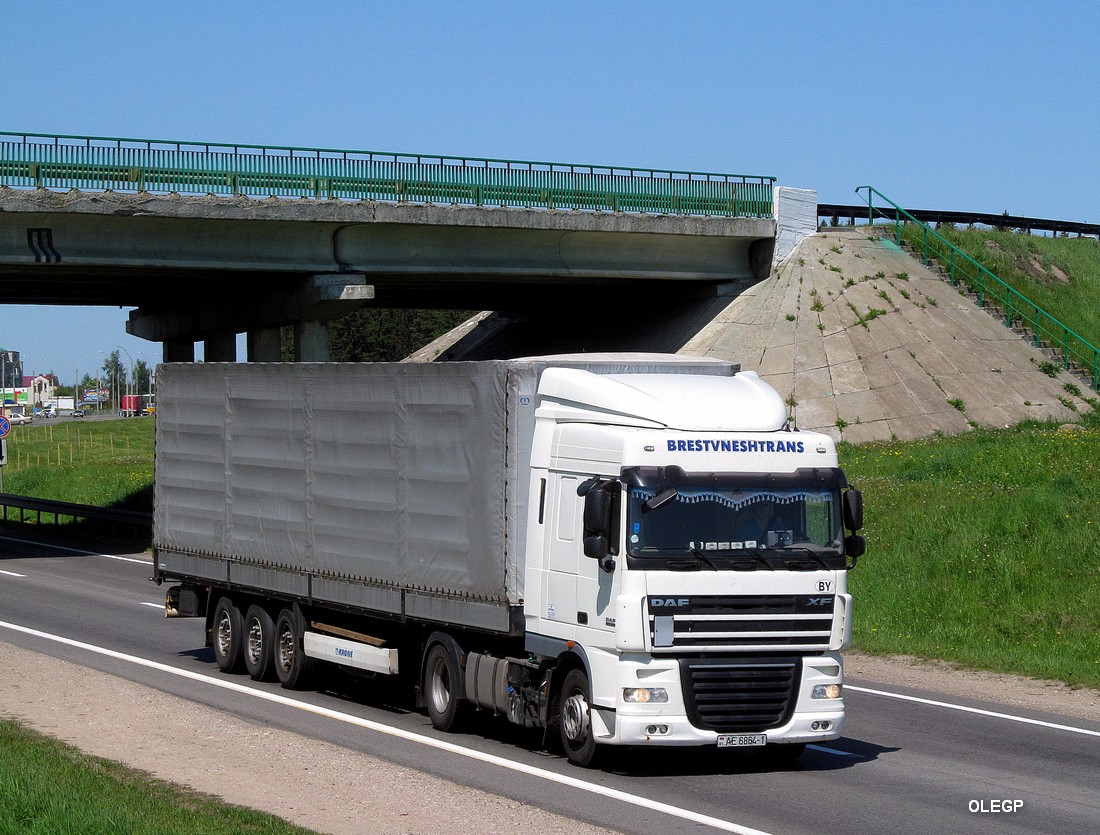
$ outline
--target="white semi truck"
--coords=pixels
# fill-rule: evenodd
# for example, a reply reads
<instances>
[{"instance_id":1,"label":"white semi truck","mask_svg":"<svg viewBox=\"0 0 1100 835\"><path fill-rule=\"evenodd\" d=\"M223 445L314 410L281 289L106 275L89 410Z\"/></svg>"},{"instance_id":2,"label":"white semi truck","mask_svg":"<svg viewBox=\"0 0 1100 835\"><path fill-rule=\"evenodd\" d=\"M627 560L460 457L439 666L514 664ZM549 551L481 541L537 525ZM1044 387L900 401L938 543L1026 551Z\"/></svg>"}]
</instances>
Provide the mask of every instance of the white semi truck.
<instances>
[{"instance_id":1,"label":"white semi truck","mask_svg":"<svg viewBox=\"0 0 1100 835\"><path fill-rule=\"evenodd\" d=\"M842 651L850 641L853 611L845 576L863 551L861 496L848 485L830 437L793 429L780 395L755 374L728 363L664 355L610 354L437 364L164 364L158 371L154 532L155 582L167 582L166 609L170 617L203 617L219 668L279 680L287 688L307 687L318 661L371 675L405 676L437 729L454 730L470 710L483 709L544 732L545 741L585 767L603 745L759 747L781 759L797 757L808 743L838 738L844 718Z\"/></svg>"}]
</instances>

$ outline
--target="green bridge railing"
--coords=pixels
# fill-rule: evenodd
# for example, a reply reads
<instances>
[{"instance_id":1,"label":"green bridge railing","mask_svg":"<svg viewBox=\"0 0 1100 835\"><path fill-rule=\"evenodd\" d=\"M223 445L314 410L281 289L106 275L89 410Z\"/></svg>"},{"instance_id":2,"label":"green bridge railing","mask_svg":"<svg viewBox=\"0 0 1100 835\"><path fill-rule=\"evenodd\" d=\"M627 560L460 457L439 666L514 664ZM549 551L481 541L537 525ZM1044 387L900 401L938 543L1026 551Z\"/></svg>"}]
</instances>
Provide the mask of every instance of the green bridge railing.
<instances>
[{"instance_id":1,"label":"green bridge railing","mask_svg":"<svg viewBox=\"0 0 1100 835\"><path fill-rule=\"evenodd\" d=\"M1031 331L1034 344L1038 348L1046 344L1060 353L1063 367L1078 369L1088 374L1093 389L1100 389L1100 350L1012 287L935 231L871 186L860 186L855 190L857 194L866 189L869 223L874 224L877 217L892 221L896 244L901 245L903 225L912 224L920 240L924 265L934 258L947 269L951 286L961 285L976 295L979 307L992 306L999 310L1007 327L1021 326ZM889 205L888 209L873 206L875 195Z\"/></svg>"},{"instance_id":2,"label":"green bridge railing","mask_svg":"<svg viewBox=\"0 0 1100 835\"><path fill-rule=\"evenodd\" d=\"M771 217L775 177L707 173L375 152L0 132L0 184L14 187L198 194L357 199L404 202L739 217Z\"/></svg>"}]
</instances>

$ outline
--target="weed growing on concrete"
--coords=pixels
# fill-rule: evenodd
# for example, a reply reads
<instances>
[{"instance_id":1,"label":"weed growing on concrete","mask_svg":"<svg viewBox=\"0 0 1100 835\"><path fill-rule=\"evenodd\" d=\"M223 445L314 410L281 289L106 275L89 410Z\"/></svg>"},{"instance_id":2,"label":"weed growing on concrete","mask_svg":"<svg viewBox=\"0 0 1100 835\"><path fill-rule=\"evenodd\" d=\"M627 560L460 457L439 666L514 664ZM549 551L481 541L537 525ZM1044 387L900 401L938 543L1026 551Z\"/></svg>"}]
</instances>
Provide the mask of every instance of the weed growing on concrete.
<instances>
[{"instance_id":1,"label":"weed growing on concrete","mask_svg":"<svg viewBox=\"0 0 1100 835\"><path fill-rule=\"evenodd\" d=\"M1076 397L1081 397L1081 391L1078 386L1071 382L1066 382L1063 387L1066 392Z\"/></svg>"},{"instance_id":2,"label":"weed growing on concrete","mask_svg":"<svg viewBox=\"0 0 1100 835\"><path fill-rule=\"evenodd\" d=\"M1068 398L1059 395L1057 399L1058 399L1060 403L1068 409L1074 412L1078 411L1076 404Z\"/></svg>"},{"instance_id":3,"label":"weed growing on concrete","mask_svg":"<svg viewBox=\"0 0 1100 835\"><path fill-rule=\"evenodd\" d=\"M796 317L793 313L788 313L785 317L787 321L795 321Z\"/></svg>"},{"instance_id":4,"label":"weed growing on concrete","mask_svg":"<svg viewBox=\"0 0 1100 835\"><path fill-rule=\"evenodd\" d=\"M811 306L811 310L815 312L822 312L824 308L823 302L819 299L815 299Z\"/></svg>"},{"instance_id":5,"label":"weed growing on concrete","mask_svg":"<svg viewBox=\"0 0 1100 835\"><path fill-rule=\"evenodd\" d=\"M896 278L903 281L909 281L909 274L906 272L898 272L894 274Z\"/></svg>"},{"instance_id":6,"label":"weed growing on concrete","mask_svg":"<svg viewBox=\"0 0 1100 835\"><path fill-rule=\"evenodd\" d=\"M966 408L965 404L963 400L959 398L955 398L953 399L949 399L948 402L952 407L961 412L965 412Z\"/></svg>"},{"instance_id":7,"label":"weed growing on concrete","mask_svg":"<svg viewBox=\"0 0 1100 835\"><path fill-rule=\"evenodd\" d=\"M1052 378L1056 378L1061 369L1058 365L1050 361L1044 361L1038 365L1038 370Z\"/></svg>"}]
</instances>

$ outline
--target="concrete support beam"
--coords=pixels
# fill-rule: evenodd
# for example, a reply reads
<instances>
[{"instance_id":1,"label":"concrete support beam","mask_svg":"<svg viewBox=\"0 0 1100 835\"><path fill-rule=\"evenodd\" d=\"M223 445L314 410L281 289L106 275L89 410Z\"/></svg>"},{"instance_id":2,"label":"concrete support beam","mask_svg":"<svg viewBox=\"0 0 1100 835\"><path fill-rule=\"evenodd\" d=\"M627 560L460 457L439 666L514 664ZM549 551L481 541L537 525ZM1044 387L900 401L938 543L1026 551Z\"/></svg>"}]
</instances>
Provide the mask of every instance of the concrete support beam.
<instances>
[{"instance_id":1,"label":"concrete support beam","mask_svg":"<svg viewBox=\"0 0 1100 835\"><path fill-rule=\"evenodd\" d=\"M362 274L321 274L295 279L284 279L280 282L254 288L250 291L221 296L217 301L195 303L194 298L189 298L186 306L157 310L141 308L130 313L126 331L138 337L158 341L179 338L205 340L208 335L228 332L255 331L308 321L322 322L340 317L361 307L375 298L374 288Z\"/></svg>"},{"instance_id":2,"label":"concrete support beam","mask_svg":"<svg viewBox=\"0 0 1100 835\"><path fill-rule=\"evenodd\" d=\"M249 330L247 337L247 362L278 362L282 360L281 343L281 333L278 327Z\"/></svg>"},{"instance_id":3,"label":"concrete support beam","mask_svg":"<svg viewBox=\"0 0 1100 835\"><path fill-rule=\"evenodd\" d=\"M326 323L317 321L304 321L295 324L295 361L302 362L328 362L330 357L328 327Z\"/></svg>"}]
</instances>

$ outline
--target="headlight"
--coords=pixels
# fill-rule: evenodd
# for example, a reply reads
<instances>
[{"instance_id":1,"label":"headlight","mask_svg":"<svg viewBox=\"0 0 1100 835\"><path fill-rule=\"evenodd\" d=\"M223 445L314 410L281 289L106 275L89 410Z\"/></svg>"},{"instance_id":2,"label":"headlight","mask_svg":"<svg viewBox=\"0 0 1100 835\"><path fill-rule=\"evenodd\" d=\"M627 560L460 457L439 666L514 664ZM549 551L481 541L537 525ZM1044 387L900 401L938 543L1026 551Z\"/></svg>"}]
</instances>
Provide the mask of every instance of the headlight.
<instances>
[{"instance_id":1,"label":"headlight","mask_svg":"<svg viewBox=\"0 0 1100 835\"><path fill-rule=\"evenodd\" d=\"M626 703L668 703L668 694L666 688L624 688L623 693L623 698Z\"/></svg>"},{"instance_id":2,"label":"headlight","mask_svg":"<svg viewBox=\"0 0 1100 835\"><path fill-rule=\"evenodd\" d=\"M818 685L813 688L811 696L812 699L836 699L840 698L842 689L841 684Z\"/></svg>"}]
</instances>

